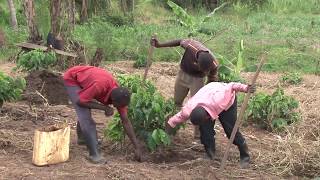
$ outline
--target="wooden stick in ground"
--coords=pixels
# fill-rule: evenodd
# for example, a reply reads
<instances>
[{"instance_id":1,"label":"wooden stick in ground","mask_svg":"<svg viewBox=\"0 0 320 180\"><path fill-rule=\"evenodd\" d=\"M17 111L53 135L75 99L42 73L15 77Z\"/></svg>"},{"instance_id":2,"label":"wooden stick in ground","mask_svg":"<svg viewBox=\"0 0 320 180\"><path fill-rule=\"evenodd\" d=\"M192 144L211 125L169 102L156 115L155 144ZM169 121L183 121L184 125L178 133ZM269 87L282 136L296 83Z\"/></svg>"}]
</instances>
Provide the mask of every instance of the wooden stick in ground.
<instances>
[{"instance_id":1,"label":"wooden stick in ground","mask_svg":"<svg viewBox=\"0 0 320 180\"><path fill-rule=\"evenodd\" d=\"M236 133L240 125L242 120L248 103L251 93L248 92L245 96L243 103L234 127L229 141L221 163L220 170L223 171L225 167L226 162L228 157L230 148L233 143L235 136ZM261 58L260 63L251 81L251 85L254 85L259 74L264 63L266 59L266 55L264 53Z\"/></svg>"},{"instance_id":2,"label":"wooden stick in ground","mask_svg":"<svg viewBox=\"0 0 320 180\"><path fill-rule=\"evenodd\" d=\"M148 51L148 57L145 70L143 78L143 82L145 82L147 77L148 72L151 66L153 55L154 46L152 46L151 43ZM156 38L156 35L153 35L152 38Z\"/></svg>"}]
</instances>

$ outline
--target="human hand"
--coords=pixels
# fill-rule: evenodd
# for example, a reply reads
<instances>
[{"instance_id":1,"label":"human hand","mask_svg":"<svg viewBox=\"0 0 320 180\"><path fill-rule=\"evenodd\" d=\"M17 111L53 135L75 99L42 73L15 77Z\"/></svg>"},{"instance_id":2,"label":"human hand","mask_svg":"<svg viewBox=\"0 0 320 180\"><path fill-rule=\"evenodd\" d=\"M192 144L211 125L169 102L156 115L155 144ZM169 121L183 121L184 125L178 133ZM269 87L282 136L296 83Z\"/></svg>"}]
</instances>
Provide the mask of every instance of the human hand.
<instances>
[{"instance_id":1,"label":"human hand","mask_svg":"<svg viewBox=\"0 0 320 180\"><path fill-rule=\"evenodd\" d=\"M159 42L157 38L153 37L152 37L150 41L151 46L157 47L158 49L159 45Z\"/></svg>"},{"instance_id":2,"label":"human hand","mask_svg":"<svg viewBox=\"0 0 320 180\"><path fill-rule=\"evenodd\" d=\"M166 122L165 129L166 133L171 136L172 135L174 134L174 128L173 128L167 123Z\"/></svg>"},{"instance_id":3,"label":"human hand","mask_svg":"<svg viewBox=\"0 0 320 180\"><path fill-rule=\"evenodd\" d=\"M256 85L252 84L254 85L248 85L248 87L247 92L252 93L254 93L256 90Z\"/></svg>"},{"instance_id":4,"label":"human hand","mask_svg":"<svg viewBox=\"0 0 320 180\"><path fill-rule=\"evenodd\" d=\"M112 116L114 112L113 108L109 106L106 106L105 112L105 116L108 116L106 117L111 116Z\"/></svg>"}]
</instances>

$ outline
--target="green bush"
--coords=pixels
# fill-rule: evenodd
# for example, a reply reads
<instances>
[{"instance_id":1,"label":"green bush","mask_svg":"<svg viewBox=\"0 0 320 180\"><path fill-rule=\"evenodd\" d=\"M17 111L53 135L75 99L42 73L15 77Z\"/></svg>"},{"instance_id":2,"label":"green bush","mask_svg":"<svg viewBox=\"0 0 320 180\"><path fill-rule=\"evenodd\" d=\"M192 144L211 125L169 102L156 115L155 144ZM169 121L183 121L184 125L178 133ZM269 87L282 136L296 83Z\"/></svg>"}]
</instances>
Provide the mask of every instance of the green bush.
<instances>
[{"instance_id":1,"label":"green bush","mask_svg":"<svg viewBox=\"0 0 320 180\"><path fill-rule=\"evenodd\" d=\"M18 100L20 97L26 85L26 83L24 79L22 78L13 78L6 75L2 72L0 72L0 107L2 107L2 104L7 101L9 101Z\"/></svg>"},{"instance_id":2,"label":"green bush","mask_svg":"<svg viewBox=\"0 0 320 180\"><path fill-rule=\"evenodd\" d=\"M138 58L137 57L133 66L136 68L146 67L147 63L147 57L144 55L139 55Z\"/></svg>"},{"instance_id":3,"label":"green bush","mask_svg":"<svg viewBox=\"0 0 320 180\"><path fill-rule=\"evenodd\" d=\"M137 136L143 140L151 151L155 151L158 146L165 145L165 146L170 144L170 139L168 135L164 130L165 128L165 123L169 116L173 115L175 112L175 106L173 100L165 100L160 94L152 83L148 81L144 84L139 76L127 75L119 75L117 76L119 84L124 87L128 87L132 93L131 100L128 111L128 117L131 121ZM120 124L120 120L119 115L115 115L114 119L110 122L105 130L105 135L109 138L114 141L120 141L124 138L124 133L123 129Z\"/></svg>"},{"instance_id":4,"label":"green bush","mask_svg":"<svg viewBox=\"0 0 320 180\"><path fill-rule=\"evenodd\" d=\"M301 73L296 72L293 72L289 73L284 73L286 74L282 75L280 80L282 81L280 82L291 84L296 85L300 83L301 83L302 79Z\"/></svg>"},{"instance_id":5,"label":"green bush","mask_svg":"<svg viewBox=\"0 0 320 180\"><path fill-rule=\"evenodd\" d=\"M36 70L47 69L51 66L55 64L56 60L56 57L54 52L44 52L38 49L37 49L26 53L19 57L19 59L17 63L17 67L18 69L22 69L24 71L28 71L28 72Z\"/></svg>"},{"instance_id":6,"label":"green bush","mask_svg":"<svg viewBox=\"0 0 320 180\"><path fill-rule=\"evenodd\" d=\"M284 95L283 89L279 88L271 95L268 95L264 93L259 93L254 96L250 99L246 113L246 117L247 121L253 122L259 125L261 128L272 131L281 131L284 127L293 123L300 119L300 114L296 110L298 107L298 102L292 97Z\"/></svg>"}]
</instances>

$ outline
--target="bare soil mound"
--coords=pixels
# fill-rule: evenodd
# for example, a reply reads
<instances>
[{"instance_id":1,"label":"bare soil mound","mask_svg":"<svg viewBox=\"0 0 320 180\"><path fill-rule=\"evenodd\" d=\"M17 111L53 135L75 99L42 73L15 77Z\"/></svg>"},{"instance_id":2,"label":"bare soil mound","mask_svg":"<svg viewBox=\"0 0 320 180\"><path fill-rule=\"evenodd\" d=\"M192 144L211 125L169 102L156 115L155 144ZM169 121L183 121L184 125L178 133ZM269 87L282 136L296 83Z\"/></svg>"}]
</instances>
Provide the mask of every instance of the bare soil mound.
<instances>
[{"instance_id":1,"label":"bare soil mound","mask_svg":"<svg viewBox=\"0 0 320 180\"><path fill-rule=\"evenodd\" d=\"M26 99L30 102L34 104L42 104L47 103L51 105L59 105L68 104L68 96L65 90L65 88L63 82L62 76L59 75L54 73L47 70L42 70L40 71L34 71L29 74L26 78L27 84L26 89L24 94Z\"/></svg>"}]
</instances>

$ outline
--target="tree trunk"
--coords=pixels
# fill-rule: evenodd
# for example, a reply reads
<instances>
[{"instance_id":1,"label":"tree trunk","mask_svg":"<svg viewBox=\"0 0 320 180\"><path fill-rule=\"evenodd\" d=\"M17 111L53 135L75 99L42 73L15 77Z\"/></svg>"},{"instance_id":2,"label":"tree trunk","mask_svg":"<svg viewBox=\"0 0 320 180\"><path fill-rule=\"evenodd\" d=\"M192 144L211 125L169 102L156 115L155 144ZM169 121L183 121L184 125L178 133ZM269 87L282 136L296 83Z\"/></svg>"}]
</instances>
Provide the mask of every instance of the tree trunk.
<instances>
[{"instance_id":1,"label":"tree trunk","mask_svg":"<svg viewBox=\"0 0 320 180\"><path fill-rule=\"evenodd\" d=\"M27 23L29 31L29 41L33 42L31 43L35 43L39 44L40 41L41 43L42 38L40 34L39 33L37 26L35 22L35 15L34 4L33 0L24 0L23 3L24 11L27 21Z\"/></svg>"},{"instance_id":2,"label":"tree trunk","mask_svg":"<svg viewBox=\"0 0 320 180\"><path fill-rule=\"evenodd\" d=\"M50 8L51 22L51 32L56 38L60 33L60 29L61 29L60 25L61 17L61 0L51 0Z\"/></svg>"},{"instance_id":3,"label":"tree trunk","mask_svg":"<svg viewBox=\"0 0 320 180\"><path fill-rule=\"evenodd\" d=\"M102 48L97 48L94 56L90 63L91 66L94 66L99 67L101 63L104 58L104 56Z\"/></svg>"},{"instance_id":4,"label":"tree trunk","mask_svg":"<svg viewBox=\"0 0 320 180\"><path fill-rule=\"evenodd\" d=\"M133 12L135 7L135 0L131 0L131 12Z\"/></svg>"},{"instance_id":5,"label":"tree trunk","mask_svg":"<svg viewBox=\"0 0 320 180\"><path fill-rule=\"evenodd\" d=\"M10 20L12 28L15 30L17 29L17 24L16 11L13 0L7 0L9 8L10 14L11 19Z\"/></svg>"},{"instance_id":6,"label":"tree trunk","mask_svg":"<svg viewBox=\"0 0 320 180\"><path fill-rule=\"evenodd\" d=\"M134 10L134 5L135 1L133 0L121 0L119 1L121 9L122 10L124 14L128 14L129 12L133 12Z\"/></svg>"},{"instance_id":7,"label":"tree trunk","mask_svg":"<svg viewBox=\"0 0 320 180\"><path fill-rule=\"evenodd\" d=\"M80 16L80 20L82 23L86 21L87 21L88 17L88 0L82 0L82 4Z\"/></svg>"},{"instance_id":8,"label":"tree trunk","mask_svg":"<svg viewBox=\"0 0 320 180\"><path fill-rule=\"evenodd\" d=\"M76 11L75 0L71 0L67 1L68 3L68 21L71 26L72 31L73 30L75 25L75 15Z\"/></svg>"}]
</instances>

